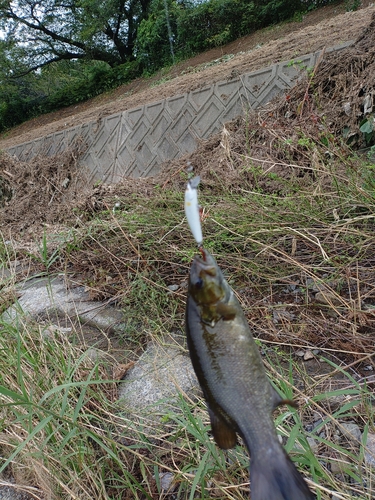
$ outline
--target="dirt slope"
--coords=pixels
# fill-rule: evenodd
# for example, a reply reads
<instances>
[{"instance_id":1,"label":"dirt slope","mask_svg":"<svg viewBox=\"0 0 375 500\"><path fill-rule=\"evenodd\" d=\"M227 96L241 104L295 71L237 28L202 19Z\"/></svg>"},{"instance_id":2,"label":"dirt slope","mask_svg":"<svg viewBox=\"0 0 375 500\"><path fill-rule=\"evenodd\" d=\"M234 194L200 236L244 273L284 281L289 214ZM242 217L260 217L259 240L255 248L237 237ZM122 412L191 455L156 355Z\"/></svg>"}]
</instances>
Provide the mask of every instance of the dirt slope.
<instances>
[{"instance_id":1,"label":"dirt slope","mask_svg":"<svg viewBox=\"0 0 375 500\"><path fill-rule=\"evenodd\" d=\"M366 0L357 12L345 12L345 2L338 5L331 5L309 13L300 22L296 21L265 29L226 45L206 52L176 65L167 72L161 71L151 79L138 79L111 92L86 102L35 118L5 133L0 136L0 149L5 149L17 144L35 139L51 133L91 121L150 102L187 92L229 78L235 75L255 70L280 61L286 60L324 48L330 47L357 38L366 24L375 8L370 1Z\"/></svg>"}]
</instances>

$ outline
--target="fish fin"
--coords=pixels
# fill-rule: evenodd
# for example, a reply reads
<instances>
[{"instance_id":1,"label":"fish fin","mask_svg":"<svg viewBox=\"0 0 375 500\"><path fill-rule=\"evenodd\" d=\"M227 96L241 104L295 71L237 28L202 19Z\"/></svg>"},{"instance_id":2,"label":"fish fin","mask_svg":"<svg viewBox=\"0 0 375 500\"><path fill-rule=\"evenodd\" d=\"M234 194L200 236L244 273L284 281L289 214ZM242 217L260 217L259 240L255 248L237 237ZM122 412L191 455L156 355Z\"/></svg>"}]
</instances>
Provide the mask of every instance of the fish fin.
<instances>
[{"instance_id":1,"label":"fish fin","mask_svg":"<svg viewBox=\"0 0 375 500\"><path fill-rule=\"evenodd\" d=\"M293 400L289 399L282 399L276 390L274 388L273 399L273 405L275 410L278 406L285 405L291 406L298 409L299 406L298 403Z\"/></svg>"},{"instance_id":2,"label":"fish fin","mask_svg":"<svg viewBox=\"0 0 375 500\"><path fill-rule=\"evenodd\" d=\"M297 402L293 400L287 399L281 399L283 400L279 400L276 405L275 408L282 405L287 405L297 409L299 408L299 406Z\"/></svg>"},{"instance_id":3,"label":"fish fin","mask_svg":"<svg viewBox=\"0 0 375 500\"><path fill-rule=\"evenodd\" d=\"M224 321L230 320L234 319L236 315L236 311L235 307L226 304L221 302L219 302L216 307L216 312L217 312L219 316L221 316Z\"/></svg>"},{"instance_id":4,"label":"fish fin","mask_svg":"<svg viewBox=\"0 0 375 500\"><path fill-rule=\"evenodd\" d=\"M222 449L228 449L233 448L236 444L237 440L237 436L235 431L220 417L209 408L208 408L212 430L213 435L214 439L218 446Z\"/></svg>"},{"instance_id":5,"label":"fish fin","mask_svg":"<svg viewBox=\"0 0 375 500\"><path fill-rule=\"evenodd\" d=\"M299 406L297 402L293 400L287 399L282 399L278 406L281 405L287 405L297 409L299 408Z\"/></svg>"},{"instance_id":6,"label":"fish fin","mask_svg":"<svg viewBox=\"0 0 375 500\"><path fill-rule=\"evenodd\" d=\"M298 471L293 463L283 450L278 453L274 453L268 457L266 461L264 457L251 455L250 476L251 500L316 500L315 495L311 492L302 476Z\"/></svg>"}]
</instances>

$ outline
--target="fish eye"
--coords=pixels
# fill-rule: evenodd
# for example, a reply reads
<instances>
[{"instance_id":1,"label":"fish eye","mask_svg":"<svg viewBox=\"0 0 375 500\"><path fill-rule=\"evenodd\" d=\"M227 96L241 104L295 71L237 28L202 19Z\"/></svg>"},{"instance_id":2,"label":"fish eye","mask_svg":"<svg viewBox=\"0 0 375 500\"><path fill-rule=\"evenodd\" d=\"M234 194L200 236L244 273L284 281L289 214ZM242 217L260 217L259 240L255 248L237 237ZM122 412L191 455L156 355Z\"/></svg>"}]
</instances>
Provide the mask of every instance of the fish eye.
<instances>
[{"instance_id":1,"label":"fish eye","mask_svg":"<svg viewBox=\"0 0 375 500\"><path fill-rule=\"evenodd\" d=\"M199 289L201 289L203 286L203 282L202 278L198 278L196 282L195 283L195 287Z\"/></svg>"}]
</instances>

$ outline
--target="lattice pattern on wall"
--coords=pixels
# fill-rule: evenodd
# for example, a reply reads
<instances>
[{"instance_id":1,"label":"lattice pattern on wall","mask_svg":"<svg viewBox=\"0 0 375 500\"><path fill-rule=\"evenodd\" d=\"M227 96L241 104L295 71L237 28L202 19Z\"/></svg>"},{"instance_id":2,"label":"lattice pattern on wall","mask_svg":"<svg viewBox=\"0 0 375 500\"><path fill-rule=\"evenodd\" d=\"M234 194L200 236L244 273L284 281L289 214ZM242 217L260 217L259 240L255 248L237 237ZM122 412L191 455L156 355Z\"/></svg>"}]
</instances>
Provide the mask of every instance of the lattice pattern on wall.
<instances>
[{"instance_id":1,"label":"lattice pattern on wall","mask_svg":"<svg viewBox=\"0 0 375 500\"><path fill-rule=\"evenodd\" d=\"M298 57L294 62L282 62L257 71L239 76L181 95L176 96L119 113L29 142L18 145L8 150L12 154L25 161L39 154L52 155L62 151L78 139L83 140L87 148L80 162L90 173L90 182L94 183L98 180L109 183L117 182L124 176L140 177L155 174L161 163L181 156L186 153L194 151L200 139L206 139L220 130L225 122L267 103L275 96L292 87L304 68L314 67L320 52ZM334 48L328 52L342 50L352 43L350 42Z\"/></svg>"}]
</instances>

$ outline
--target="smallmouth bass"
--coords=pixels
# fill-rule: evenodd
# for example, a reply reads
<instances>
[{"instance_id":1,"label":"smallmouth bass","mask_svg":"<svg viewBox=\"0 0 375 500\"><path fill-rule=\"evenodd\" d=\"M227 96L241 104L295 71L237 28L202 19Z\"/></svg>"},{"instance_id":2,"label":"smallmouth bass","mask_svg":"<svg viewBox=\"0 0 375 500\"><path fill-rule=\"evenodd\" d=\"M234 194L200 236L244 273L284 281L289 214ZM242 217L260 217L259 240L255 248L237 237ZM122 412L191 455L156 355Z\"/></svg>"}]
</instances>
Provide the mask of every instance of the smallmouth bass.
<instances>
[{"instance_id":1,"label":"smallmouth bass","mask_svg":"<svg viewBox=\"0 0 375 500\"><path fill-rule=\"evenodd\" d=\"M251 457L250 474L251 500L314 500L315 497L279 442L272 418L272 412L278 405L292 402L282 400L268 380L261 357L241 307L216 262L209 252L201 248L202 257L196 255L191 266L185 320L187 339L192 363L207 403L214 439L220 448L227 449L235 446L237 433L242 437Z\"/></svg>"}]
</instances>

